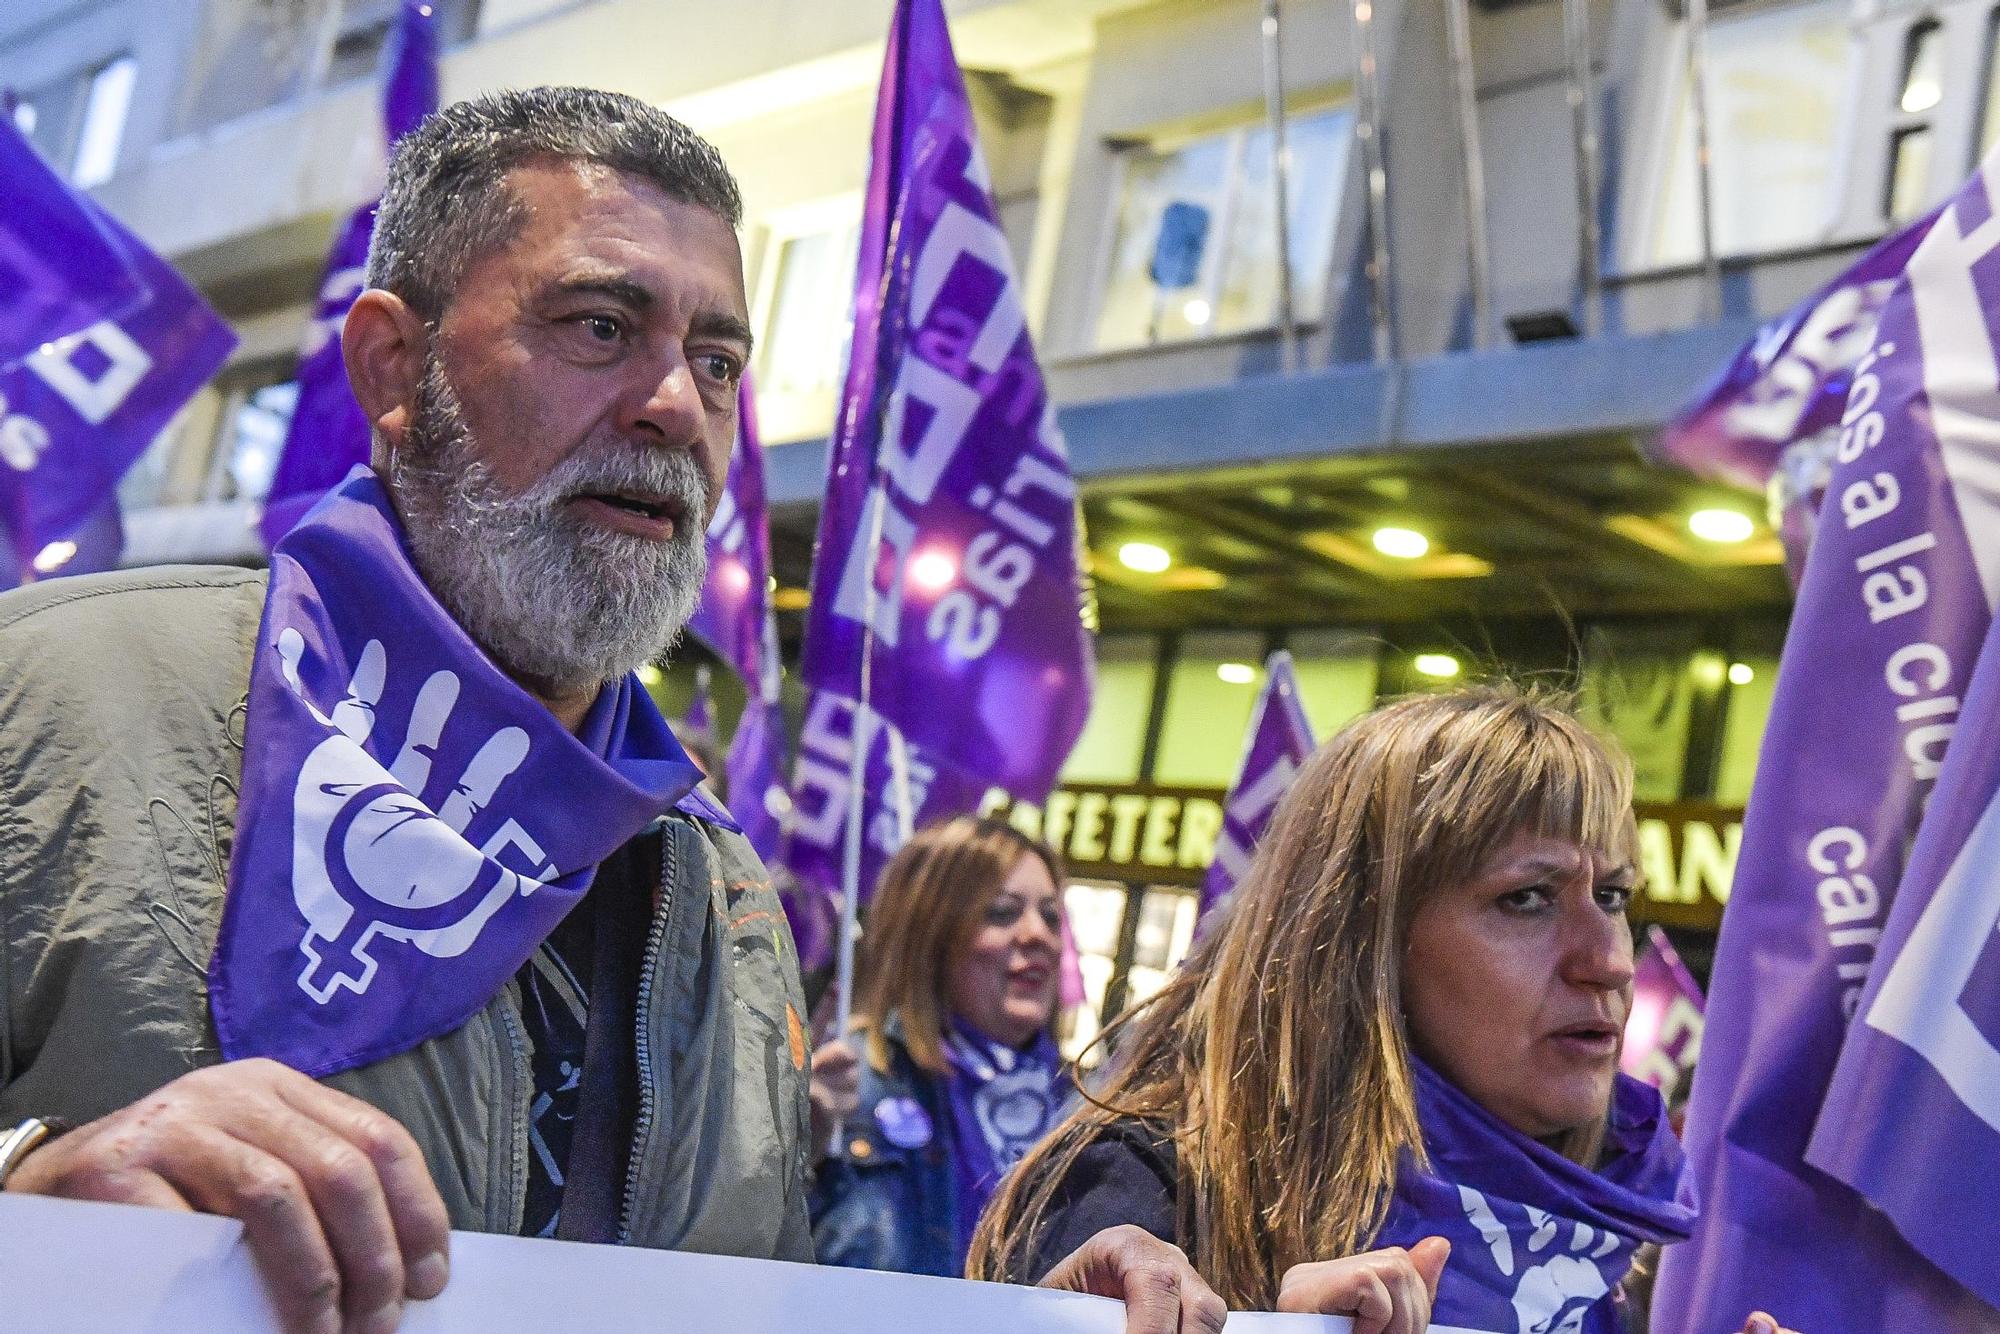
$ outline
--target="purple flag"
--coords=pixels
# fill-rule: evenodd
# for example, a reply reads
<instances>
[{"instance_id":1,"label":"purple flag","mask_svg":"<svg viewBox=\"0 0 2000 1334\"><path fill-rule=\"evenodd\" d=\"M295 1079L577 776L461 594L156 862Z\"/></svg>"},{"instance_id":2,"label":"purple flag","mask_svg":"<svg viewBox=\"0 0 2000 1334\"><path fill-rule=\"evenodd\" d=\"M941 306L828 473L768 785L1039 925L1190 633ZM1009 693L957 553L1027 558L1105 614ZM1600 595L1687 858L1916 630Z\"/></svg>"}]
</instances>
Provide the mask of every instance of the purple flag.
<instances>
[{"instance_id":1,"label":"purple flag","mask_svg":"<svg viewBox=\"0 0 2000 1334\"><path fill-rule=\"evenodd\" d=\"M1968 674L1986 636L2000 576L2000 493L1994 488L2000 390L1992 322L2000 313L1993 255L2000 246L1989 162L1940 214L1881 314L1871 348L1856 365L1823 509L1785 648L1712 975L1701 1066L1695 1076L1686 1137L1705 1210L1693 1241L1667 1251L1655 1299L1655 1327L1672 1330L1736 1329L1750 1309L1764 1308L1792 1328L1823 1330L1966 1328L2000 1318L1927 1262L1848 1187L1806 1164L1804 1154L1887 920L1915 824L1942 764ZM1921 1139L1927 1128L1897 1118L1898 1129Z\"/></svg>"},{"instance_id":2,"label":"purple flag","mask_svg":"<svg viewBox=\"0 0 2000 1334\"><path fill-rule=\"evenodd\" d=\"M752 384L746 374L739 389L738 426L722 498L706 532L708 569L701 600L688 627L734 668L751 695L769 702L777 698L778 656L775 647L775 624L770 594L771 566L765 463L757 428Z\"/></svg>"},{"instance_id":3,"label":"purple flag","mask_svg":"<svg viewBox=\"0 0 2000 1334\"><path fill-rule=\"evenodd\" d=\"M260 528L267 545L274 546L317 500L370 457L371 430L348 384L339 337L347 312L364 287L366 265L377 201L371 201L350 215L337 234L324 269L314 314L300 352L296 405L266 500ZM432 5L424 0L403 0L386 55L388 74L384 91L384 127L391 147L439 106L437 39Z\"/></svg>"},{"instance_id":4,"label":"purple flag","mask_svg":"<svg viewBox=\"0 0 2000 1334\"><path fill-rule=\"evenodd\" d=\"M11 570L2 583L115 565L115 496L120 478L186 402L218 369L236 343L235 336L174 269L81 195L72 197L137 265L146 299L117 319L103 319L43 346L0 374L0 520L12 545Z\"/></svg>"},{"instance_id":5,"label":"purple flag","mask_svg":"<svg viewBox=\"0 0 2000 1334\"><path fill-rule=\"evenodd\" d=\"M1282 649L1270 655L1266 665L1266 681L1253 710L1242 767L1225 800L1223 826L1202 887L1201 911L1205 914L1228 898L1249 866L1253 852L1296 773L1316 746L1299 694L1290 654Z\"/></svg>"},{"instance_id":6,"label":"purple flag","mask_svg":"<svg viewBox=\"0 0 2000 1334\"><path fill-rule=\"evenodd\" d=\"M1848 269L1782 317L1762 327L1689 407L1665 427L1658 448L1667 458L1700 475L1761 492L1780 467L1780 456L1793 444L1807 442L1839 426L1856 362L1870 345L1877 318L1908 261L1938 216L1934 212L1880 241Z\"/></svg>"},{"instance_id":7,"label":"purple flag","mask_svg":"<svg viewBox=\"0 0 2000 1334\"><path fill-rule=\"evenodd\" d=\"M1994 1308L1982 1312L1989 1326L2000 1322L2000 1255L1993 1243L1990 1185L2000 1174L2000 872L2000 654L1995 623L1968 684L1955 735L1885 925L1873 967L1814 1134L1808 1160L1859 1189L1920 1252Z\"/></svg>"},{"instance_id":8,"label":"purple flag","mask_svg":"<svg viewBox=\"0 0 2000 1334\"><path fill-rule=\"evenodd\" d=\"M604 688L575 736L497 667L436 602L411 565L383 486L363 467L319 504L277 547L252 668L241 799L221 932L210 968L210 997L225 1057L270 1056L315 1077L381 1059L460 1026L508 981L587 889L601 860L673 806L727 822L696 785L700 776L634 676Z\"/></svg>"},{"instance_id":9,"label":"purple flag","mask_svg":"<svg viewBox=\"0 0 2000 1334\"><path fill-rule=\"evenodd\" d=\"M1675 1092L1699 1059L1704 1023L1702 991L1664 932L1657 925L1647 928L1648 947L1635 964L1631 1006L1624 1032L1620 1064L1625 1073L1655 1086L1670 1104Z\"/></svg>"},{"instance_id":10,"label":"purple flag","mask_svg":"<svg viewBox=\"0 0 2000 1334\"><path fill-rule=\"evenodd\" d=\"M938 0L899 0L887 47L862 229L850 363L830 457L806 631L804 678L821 696L864 701L930 762L1037 801L1046 796L1086 718L1094 670L1083 610L1075 484L1030 339L1006 241L996 217L967 99Z\"/></svg>"},{"instance_id":11,"label":"purple flag","mask_svg":"<svg viewBox=\"0 0 2000 1334\"><path fill-rule=\"evenodd\" d=\"M135 249L44 162L7 113L0 115L0 195L7 202L0 214L0 370L7 370L41 346L103 321L130 314L150 293Z\"/></svg>"},{"instance_id":12,"label":"purple flag","mask_svg":"<svg viewBox=\"0 0 2000 1334\"><path fill-rule=\"evenodd\" d=\"M867 730L859 902L866 903L883 867L916 828L977 808L986 789L910 745L893 726L877 718ZM793 780L793 820L787 838L786 863L801 883L836 895L841 889L856 711L851 701L814 691L808 703Z\"/></svg>"}]
</instances>

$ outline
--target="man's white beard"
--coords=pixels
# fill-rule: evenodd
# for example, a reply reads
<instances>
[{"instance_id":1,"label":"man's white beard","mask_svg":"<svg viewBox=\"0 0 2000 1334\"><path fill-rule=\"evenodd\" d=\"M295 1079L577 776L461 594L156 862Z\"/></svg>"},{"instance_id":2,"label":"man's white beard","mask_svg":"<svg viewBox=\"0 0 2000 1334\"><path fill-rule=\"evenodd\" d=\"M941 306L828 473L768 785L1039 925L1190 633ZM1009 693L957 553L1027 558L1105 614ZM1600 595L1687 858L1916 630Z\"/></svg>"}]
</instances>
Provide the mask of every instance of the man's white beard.
<instances>
[{"instance_id":1,"label":"man's white beard","mask_svg":"<svg viewBox=\"0 0 2000 1334\"><path fill-rule=\"evenodd\" d=\"M616 678L666 653L695 609L706 572L705 536L698 525L707 508L707 481L690 449L585 443L527 491L509 495L478 456L461 408L435 357L429 357L406 440L391 456L390 477L415 564L441 605L498 664L516 678L557 691L587 688ZM578 494L625 490L675 497L685 517L664 544L577 521L563 503Z\"/></svg>"}]
</instances>

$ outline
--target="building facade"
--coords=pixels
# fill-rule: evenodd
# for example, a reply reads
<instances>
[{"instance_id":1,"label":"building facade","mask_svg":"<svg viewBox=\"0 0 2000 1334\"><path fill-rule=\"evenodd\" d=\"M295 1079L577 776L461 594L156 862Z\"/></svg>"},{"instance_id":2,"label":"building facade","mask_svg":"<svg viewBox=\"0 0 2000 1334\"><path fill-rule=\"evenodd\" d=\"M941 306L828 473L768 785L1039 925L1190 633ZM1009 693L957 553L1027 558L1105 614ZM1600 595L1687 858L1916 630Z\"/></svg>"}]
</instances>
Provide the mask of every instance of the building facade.
<instances>
[{"instance_id":1,"label":"building facade","mask_svg":"<svg viewBox=\"0 0 2000 1334\"><path fill-rule=\"evenodd\" d=\"M1114 1003L1153 987L1190 938L1207 811L1233 775L1265 654L1288 647L1322 735L1385 696L1492 669L1566 685L1634 753L1647 819L1647 914L1673 925L1698 961L1726 889L1789 606L1780 553L1757 498L1699 482L1648 462L1646 442L1751 333L1957 186L2000 130L1995 0L1710 0L1699 97L1682 0L1588 0L1582 81L1563 0L1473 0L1468 38L1484 208L1471 210L1446 0L1287 0L1280 6L1288 259L1281 261L1260 0L953 0L947 6L1034 330L1084 492L1103 628L1099 701L1059 794L1014 816L1047 832L1080 868L1072 902L1096 1000ZM293 371L333 226L381 180L377 68L394 0L13 0L0 15L0 83L18 95L17 120L49 158L199 283L243 338L234 361L149 451L124 486L130 562L261 559L253 524L295 396ZM785 630L794 641L844 346L869 127L891 0L742 0L721 10L680 0L438 0L447 100L502 86L576 81L662 104L715 140L739 175ZM1357 78L1355 13L1367 12L1376 61L1383 194L1371 194L1366 80ZM1601 171L1579 188L1576 98L1595 118ZM1733 541L1689 529L1701 509L1741 515ZM659 686L670 703L685 698L685 662ZM1287 286L1295 329L1277 327Z\"/></svg>"}]
</instances>

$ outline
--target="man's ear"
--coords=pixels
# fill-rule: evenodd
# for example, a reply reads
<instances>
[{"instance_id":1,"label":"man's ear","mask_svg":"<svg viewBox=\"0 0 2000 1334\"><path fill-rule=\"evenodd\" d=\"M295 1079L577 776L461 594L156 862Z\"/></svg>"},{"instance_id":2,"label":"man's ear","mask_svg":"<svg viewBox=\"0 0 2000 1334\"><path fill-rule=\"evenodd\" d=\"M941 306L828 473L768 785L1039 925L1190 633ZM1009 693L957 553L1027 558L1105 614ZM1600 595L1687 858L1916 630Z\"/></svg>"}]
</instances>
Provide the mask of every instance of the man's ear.
<instances>
[{"instance_id":1,"label":"man's ear","mask_svg":"<svg viewBox=\"0 0 2000 1334\"><path fill-rule=\"evenodd\" d=\"M386 290L370 288L356 298L346 318L342 335L343 358L351 386L366 419L392 450L400 446L414 410L428 346L428 330L424 322L406 302Z\"/></svg>"}]
</instances>

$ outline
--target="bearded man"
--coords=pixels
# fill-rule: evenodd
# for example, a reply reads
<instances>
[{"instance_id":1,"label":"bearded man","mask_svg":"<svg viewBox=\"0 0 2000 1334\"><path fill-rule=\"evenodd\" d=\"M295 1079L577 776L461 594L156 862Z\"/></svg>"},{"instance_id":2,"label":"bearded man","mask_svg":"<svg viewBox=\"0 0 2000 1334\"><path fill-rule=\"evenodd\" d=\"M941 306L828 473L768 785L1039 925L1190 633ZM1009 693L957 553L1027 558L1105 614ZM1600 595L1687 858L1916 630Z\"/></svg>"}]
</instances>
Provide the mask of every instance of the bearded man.
<instances>
[{"instance_id":1,"label":"bearded man","mask_svg":"<svg viewBox=\"0 0 2000 1334\"><path fill-rule=\"evenodd\" d=\"M808 1260L806 1044L791 938L766 874L631 674L666 651L693 609L704 577L703 531L726 475L739 380L750 351L734 181L712 148L677 122L632 98L547 88L450 106L400 143L376 225L368 279L342 334L348 375L374 433L374 455L276 547L269 570L160 568L46 584L0 599L0 1124L4 1189L238 1216L281 1314L296 1329L382 1331L447 1283L449 1227ZM1171 1247L1122 1228L1086 1244L1051 1283L1128 1298L1133 1330L1220 1329L1221 1305Z\"/></svg>"}]
</instances>

